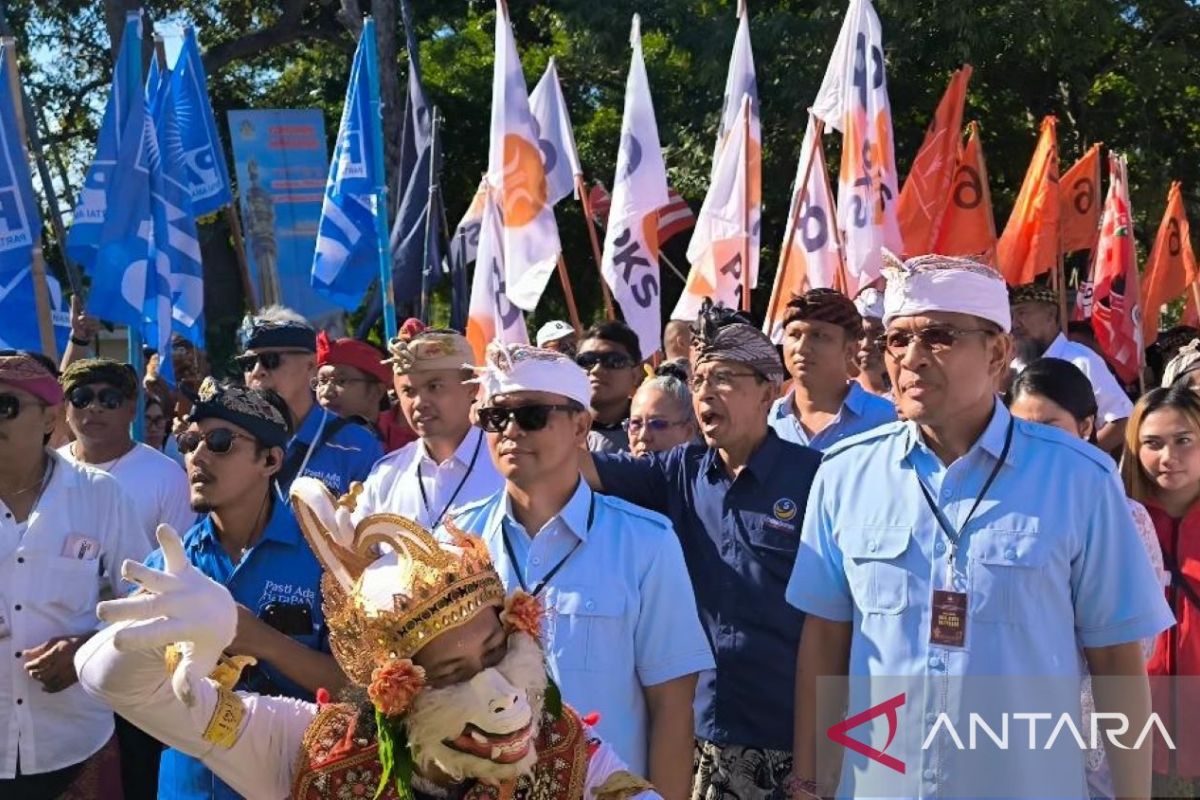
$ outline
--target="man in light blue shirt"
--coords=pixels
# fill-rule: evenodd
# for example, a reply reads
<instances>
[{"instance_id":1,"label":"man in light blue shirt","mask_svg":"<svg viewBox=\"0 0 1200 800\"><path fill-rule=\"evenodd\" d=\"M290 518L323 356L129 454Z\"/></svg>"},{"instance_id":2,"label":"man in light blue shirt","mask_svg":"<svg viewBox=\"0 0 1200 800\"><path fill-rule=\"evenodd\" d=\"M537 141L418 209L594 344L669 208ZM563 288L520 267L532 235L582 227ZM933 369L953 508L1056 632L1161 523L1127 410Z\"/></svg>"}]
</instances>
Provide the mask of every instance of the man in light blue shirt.
<instances>
[{"instance_id":1,"label":"man in light blue shirt","mask_svg":"<svg viewBox=\"0 0 1200 800\"><path fill-rule=\"evenodd\" d=\"M951 739L947 724L965 732L974 711L1079 713L1080 650L1093 677L1126 675L1127 689L1119 695L1096 692L1097 711L1126 713L1135 736L1149 712L1149 695L1138 640L1161 631L1172 622L1107 457L1092 446L1047 427L1014 419L996 399L994 389L1012 357L1005 283L993 270L968 260L929 256L888 268L885 357L904 421L847 440L828 451L812 489L787 599L808 615L799 650L794 796L829 792L836 777L819 774L817 710L822 689L815 676L849 675L849 717L894 702L900 722L850 733L877 753L847 753L837 796L1087 796L1081 751L1055 750L1049 770L1045 754L1026 749L1024 724L1013 728L1020 744L991 754L982 764ZM1149 796L1149 750L1109 750L1118 796ZM903 758L904 775L889 770L879 751Z\"/></svg>"},{"instance_id":2,"label":"man in light blue shirt","mask_svg":"<svg viewBox=\"0 0 1200 800\"><path fill-rule=\"evenodd\" d=\"M587 374L564 355L524 345L492 345L489 349L477 419L486 433L491 456L506 482L503 492L463 507L452 524L484 538L500 576L510 590L519 588L544 600L548 610L545 635L547 663L566 700L582 714L599 713L598 730L635 773L646 775L666 800L684 800L689 794L693 746L692 707L698 673L715 665L702 627L679 542L667 518L615 498L593 493L578 472L578 454L591 424L586 405L591 392Z\"/></svg>"},{"instance_id":3,"label":"man in light blue shirt","mask_svg":"<svg viewBox=\"0 0 1200 800\"><path fill-rule=\"evenodd\" d=\"M769 424L782 439L823 451L842 439L893 421L896 417L894 405L886 399L869 393L850 377L850 369L856 362L863 333L863 321L853 301L834 289L816 288L792 299L785 312L782 344L785 365L792 379L792 387L786 395L775 402L770 411Z\"/></svg>"}]
</instances>

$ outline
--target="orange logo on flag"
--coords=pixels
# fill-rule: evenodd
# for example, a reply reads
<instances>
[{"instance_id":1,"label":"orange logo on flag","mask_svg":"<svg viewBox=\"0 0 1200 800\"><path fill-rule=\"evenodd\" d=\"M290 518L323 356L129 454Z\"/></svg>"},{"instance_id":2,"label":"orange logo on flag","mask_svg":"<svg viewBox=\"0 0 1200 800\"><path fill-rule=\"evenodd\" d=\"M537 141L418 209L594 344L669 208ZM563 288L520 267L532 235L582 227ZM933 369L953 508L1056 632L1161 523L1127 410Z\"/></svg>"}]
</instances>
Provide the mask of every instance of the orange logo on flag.
<instances>
[{"instance_id":1,"label":"orange logo on flag","mask_svg":"<svg viewBox=\"0 0 1200 800\"><path fill-rule=\"evenodd\" d=\"M522 227L536 219L546 205L547 197L547 188L542 157L538 148L522 137L514 134L507 134L504 139L503 198L503 223L505 227Z\"/></svg>"},{"instance_id":2,"label":"orange logo on flag","mask_svg":"<svg viewBox=\"0 0 1200 800\"><path fill-rule=\"evenodd\" d=\"M1100 144L1094 144L1062 177L1060 184L1061 200L1061 248L1064 253L1092 249L1098 236L1102 203L1099 196L1100 182Z\"/></svg>"},{"instance_id":3,"label":"orange logo on flag","mask_svg":"<svg viewBox=\"0 0 1200 800\"><path fill-rule=\"evenodd\" d=\"M945 255L978 257L986 263L994 264L996 236L986 165L979 136L979 125L972 121L966 145L958 159L948 198L938 231L934 252Z\"/></svg>"}]
</instances>

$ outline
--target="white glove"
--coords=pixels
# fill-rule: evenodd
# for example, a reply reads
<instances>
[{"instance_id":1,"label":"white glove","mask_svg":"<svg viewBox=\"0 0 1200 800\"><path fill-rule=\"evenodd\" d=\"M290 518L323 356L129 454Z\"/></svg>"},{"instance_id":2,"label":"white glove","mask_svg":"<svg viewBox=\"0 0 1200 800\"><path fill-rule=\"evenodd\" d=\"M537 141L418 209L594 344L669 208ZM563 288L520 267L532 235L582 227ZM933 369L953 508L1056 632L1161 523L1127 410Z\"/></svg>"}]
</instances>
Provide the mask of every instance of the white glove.
<instances>
[{"instance_id":1,"label":"white glove","mask_svg":"<svg viewBox=\"0 0 1200 800\"><path fill-rule=\"evenodd\" d=\"M125 598L101 602L97 608L97 615L103 622L133 621L114 635L113 644L118 651L152 650L179 643L182 657L172 676L172 688L178 699L190 708L194 702L196 688L216 666L223 651L234 639L237 628L237 607L226 587L203 575L188 562L179 536L171 526L158 525L156 536L163 553L165 571L155 570L135 561L125 560L122 566L122 577L140 587L143 592Z\"/></svg>"}]
</instances>

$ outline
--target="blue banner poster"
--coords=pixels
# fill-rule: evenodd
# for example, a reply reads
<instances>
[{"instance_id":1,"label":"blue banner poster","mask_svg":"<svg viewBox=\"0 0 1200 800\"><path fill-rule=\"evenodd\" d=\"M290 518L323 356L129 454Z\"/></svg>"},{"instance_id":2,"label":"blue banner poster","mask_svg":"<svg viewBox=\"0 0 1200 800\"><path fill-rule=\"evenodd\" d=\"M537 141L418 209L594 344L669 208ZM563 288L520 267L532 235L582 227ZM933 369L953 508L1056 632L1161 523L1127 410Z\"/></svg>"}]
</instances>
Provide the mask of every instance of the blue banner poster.
<instances>
[{"instance_id":1,"label":"blue banner poster","mask_svg":"<svg viewBox=\"0 0 1200 800\"><path fill-rule=\"evenodd\" d=\"M342 310L310 288L310 279L329 164L323 114L317 109L295 110L249 110L228 112L242 222L252 282L257 293L256 307L279 302L294 309L320 326L341 318Z\"/></svg>"}]
</instances>

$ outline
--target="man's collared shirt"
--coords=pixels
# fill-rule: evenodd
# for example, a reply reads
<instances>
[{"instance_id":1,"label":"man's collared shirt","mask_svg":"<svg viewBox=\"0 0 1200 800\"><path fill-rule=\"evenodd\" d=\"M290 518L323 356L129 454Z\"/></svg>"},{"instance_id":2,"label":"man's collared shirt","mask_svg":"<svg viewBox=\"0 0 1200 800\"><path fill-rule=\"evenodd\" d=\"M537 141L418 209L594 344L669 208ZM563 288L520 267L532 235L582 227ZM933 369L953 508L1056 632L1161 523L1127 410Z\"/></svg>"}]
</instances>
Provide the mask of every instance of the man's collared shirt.
<instances>
[{"instance_id":1,"label":"man's collared shirt","mask_svg":"<svg viewBox=\"0 0 1200 800\"><path fill-rule=\"evenodd\" d=\"M794 388L773 404L768 419L770 425L779 437L787 441L824 451L834 444L846 438L894 421L896 417L895 405L889 400L869 393L856 381L849 381L847 394L839 411L823 429L810 437L794 412Z\"/></svg>"},{"instance_id":2,"label":"man's collared shirt","mask_svg":"<svg viewBox=\"0 0 1200 800\"><path fill-rule=\"evenodd\" d=\"M1060 332L1042 355L1043 358L1055 358L1069 362L1082 371L1092 385L1098 408L1099 426L1127 418L1132 414L1133 405L1102 357L1086 346L1073 342Z\"/></svg>"},{"instance_id":3,"label":"man's collared shirt","mask_svg":"<svg viewBox=\"0 0 1200 800\"><path fill-rule=\"evenodd\" d=\"M786 751L791 750L795 660L804 616L786 603L783 593L794 563L806 498L821 456L811 449L785 442L768 429L767 435L738 476L731 478L715 450L696 442L649 456L593 455L605 491L668 516L680 538L702 620L715 653L716 669L700 677L696 703L696 734L719 745L733 744Z\"/></svg>"},{"instance_id":4,"label":"man's collared shirt","mask_svg":"<svg viewBox=\"0 0 1200 800\"><path fill-rule=\"evenodd\" d=\"M594 494L583 479L563 509L532 537L515 519L506 491L464 508L454 523L484 538L506 589L512 591L524 587L531 592L550 576L542 593L547 609L545 633L547 663L567 702L583 714L599 712L598 731L636 774L646 774L648 763L648 714L643 688L713 668L713 657L698 617L692 589L678 540L666 518L613 497Z\"/></svg>"},{"instance_id":5,"label":"man's collared shirt","mask_svg":"<svg viewBox=\"0 0 1200 800\"><path fill-rule=\"evenodd\" d=\"M319 435L322 441L321 445L312 449L307 460L296 477L308 476L321 480L338 496L347 493L351 482L365 480L372 467L384 454L380 441L370 430L356 423L345 424L332 436L328 436L328 429L339 418L315 403L286 447L285 462L296 452L306 453ZM279 488L286 499L290 485Z\"/></svg>"},{"instance_id":6,"label":"man's collared shirt","mask_svg":"<svg viewBox=\"0 0 1200 800\"><path fill-rule=\"evenodd\" d=\"M309 621L309 632L290 637L311 649L329 652L320 588L321 566L304 539L289 505L275 501L268 523L258 541L235 563L221 545L210 515L206 516L185 535L183 542L188 561L202 573L225 586L236 600L261 619L287 606L298 606L304 610L286 609L283 615ZM232 800L239 796L198 760L179 751L170 749L163 752L159 778L159 796L184 799L217 798ZM260 663L247 670L237 688L266 694L312 700L312 694L285 678L272 664ZM163 569L162 551L156 549L146 560L146 564L156 569Z\"/></svg>"},{"instance_id":7,"label":"man's collared shirt","mask_svg":"<svg viewBox=\"0 0 1200 800\"><path fill-rule=\"evenodd\" d=\"M436 527L447 516L451 517L461 507L494 494L504 488L504 480L497 471L482 430L472 426L453 454L440 464L430 455L424 441L419 439L386 456L376 463L364 484L364 489L357 502L355 519L374 513L393 513L409 518L428 528Z\"/></svg>"},{"instance_id":8,"label":"man's collared shirt","mask_svg":"<svg viewBox=\"0 0 1200 800\"><path fill-rule=\"evenodd\" d=\"M971 690L959 677L1004 676L988 685L994 703L1012 701L1006 711L1022 711L1035 677L1056 677L1076 688L1052 700L1079 709L1080 650L1133 642L1161 631L1173 621L1114 476L1111 458L1090 445L1050 427L1013 419L998 400L991 420L974 446L947 468L925 444L916 424L899 422L851 439L827 453L810 494L800 550L788 589L787 599L802 612L853 625L849 662L851 715L882 701L895 684L852 680L862 676L915 679L924 696L909 696L909 711L924 719L922 737L943 712L957 722L965 713L960 692ZM967 594L964 647L931 644L931 608L934 589ZM906 770L920 783L909 788L916 797L947 793L945 782L968 778L954 770L949 748L934 747L909 758ZM950 530L961 531L953 575L949 573L949 536L938 523L917 481L922 481ZM1008 455L964 531L962 523L1000 459L1011 422L1012 440ZM1011 777L1027 784L1005 786L1006 795L1037 796L1037 774ZM854 796L852 756L846 766L838 795ZM1082 759L1077 782L1083 787Z\"/></svg>"},{"instance_id":9,"label":"man's collared shirt","mask_svg":"<svg viewBox=\"0 0 1200 800\"><path fill-rule=\"evenodd\" d=\"M85 694L77 683L62 691L50 694L24 670L24 653L54 637L92 633L98 626L94 608L103 597L124 594L119 569L125 559L140 561L150 549L132 501L109 474L70 461L48 449L54 471L27 522L17 525L8 508L0 501L0 613L6 618L10 634L0 640L0 779L13 779L19 755L22 774L30 775L58 770L79 763L96 753L113 735L112 709Z\"/></svg>"}]
</instances>

